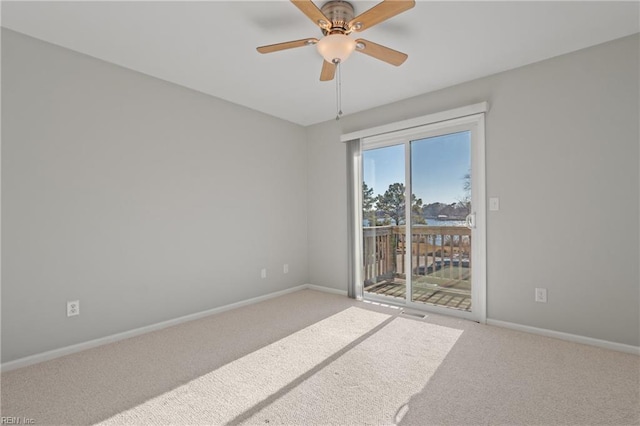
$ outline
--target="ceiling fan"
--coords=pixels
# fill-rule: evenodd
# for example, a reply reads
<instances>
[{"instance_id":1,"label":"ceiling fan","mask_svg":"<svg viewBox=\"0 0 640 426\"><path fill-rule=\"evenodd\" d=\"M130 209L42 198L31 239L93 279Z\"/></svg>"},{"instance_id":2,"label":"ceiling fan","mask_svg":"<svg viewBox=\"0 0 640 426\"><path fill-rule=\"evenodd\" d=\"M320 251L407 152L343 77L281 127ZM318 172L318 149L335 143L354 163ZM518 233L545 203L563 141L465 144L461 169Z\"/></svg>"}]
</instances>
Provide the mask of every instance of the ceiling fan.
<instances>
[{"instance_id":1,"label":"ceiling fan","mask_svg":"<svg viewBox=\"0 0 640 426\"><path fill-rule=\"evenodd\" d=\"M320 81L329 81L334 79L337 64L344 62L353 51L357 51L396 66L401 65L408 58L406 54L372 42L364 39L354 39L348 36L353 32L361 32L405 11L415 6L415 0L385 0L370 9L355 17L353 5L347 1L337 0L328 1L320 9L310 0L290 0L297 7L322 30L324 37L320 38L309 38L258 47L257 51L264 54L294 48L315 45L324 59L320 77Z\"/></svg>"}]
</instances>

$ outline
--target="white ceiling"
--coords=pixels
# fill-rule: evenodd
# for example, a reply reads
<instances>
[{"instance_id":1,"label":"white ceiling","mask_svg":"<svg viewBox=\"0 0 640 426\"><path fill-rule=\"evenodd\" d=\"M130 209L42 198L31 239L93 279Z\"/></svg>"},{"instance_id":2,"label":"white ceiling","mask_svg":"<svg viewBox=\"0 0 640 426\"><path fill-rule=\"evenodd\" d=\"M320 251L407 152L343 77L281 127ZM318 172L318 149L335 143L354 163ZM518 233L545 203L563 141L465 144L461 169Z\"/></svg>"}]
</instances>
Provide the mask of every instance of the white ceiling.
<instances>
[{"instance_id":1,"label":"white ceiling","mask_svg":"<svg viewBox=\"0 0 640 426\"><path fill-rule=\"evenodd\" d=\"M101 59L303 125L335 118L335 83L318 81L322 61L314 46L261 55L254 50L256 46L322 35L319 29L287 0L274 1L126 2L8 2L2 1L2 26ZM418 1L416 7L358 35L407 53L410 57L399 69L357 52L342 65L343 110L347 114L367 109L517 67L635 33L640 31L639 2L512 2L442 2ZM375 1L353 1L357 14L375 5Z\"/></svg>"}]
</instances>

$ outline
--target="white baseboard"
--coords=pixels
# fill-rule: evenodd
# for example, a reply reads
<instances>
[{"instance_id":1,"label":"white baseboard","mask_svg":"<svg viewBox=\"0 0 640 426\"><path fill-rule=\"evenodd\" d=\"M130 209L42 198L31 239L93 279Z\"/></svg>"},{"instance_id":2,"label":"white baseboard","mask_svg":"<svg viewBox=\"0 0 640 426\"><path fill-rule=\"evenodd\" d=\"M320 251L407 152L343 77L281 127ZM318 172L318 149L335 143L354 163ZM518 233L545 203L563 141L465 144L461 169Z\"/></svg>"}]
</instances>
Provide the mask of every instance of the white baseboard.
<instances>
[{"instance_id":1,"label":"white baseboard","mask_svg":"<svg viewBox=\"0 0 640 426\"><path fill-rule=\"evenodd\" d=\"M326 287L310 284L306 284L306 288L313 290L329 293L334 294L345 296L349 295L348 294L346 290L342 290Z\"/></svg>"},{"instance_id":2,"label":"white baseboard","mask_svg":"<svg viewBox=\"0 0 640 426\"><path fill-rule=\"evenodd\" d=\"M115 342L190 321L274 298L300 290L307 289L345 296L348 291L310 284L304 284L298 286L200 312L123 332L77 344L29 356L1 364L0 371L8 371L46 361L99 346ZM586 337L567 333L544 329L497 320L487 319L486 324L560 339L573 342L595 346L636 355L640 355L640 347Z\"/></svg>"},{"instance_id":3,"label":"white baseboard","mask_svg":"<svg viewBox=\"0 0 640 426\"><path fill-rule=\"evenodd\" d=\"M559 339L603 348L636 355L640 355L640 347L582 336L578 335L534 327L514 323L491 319L487 319L486 325L496 326L530 333Z\"/></svg>"},{"instance_id":4,"label":"white baseboard","mask_svg":"<svg viewBox=\"0 0 640 426\"><path fill-rule=\"evenodd\" d=\"M150 325L123 332L49 351L29 356L1 364L0 371L8 371L42 362L103 345L115 342L165 328L237 308L253 304L304 289L313 287L313 289L323 291L320 287L305 284L230 304L223 306Z\"/></svg>"}]
</instances>

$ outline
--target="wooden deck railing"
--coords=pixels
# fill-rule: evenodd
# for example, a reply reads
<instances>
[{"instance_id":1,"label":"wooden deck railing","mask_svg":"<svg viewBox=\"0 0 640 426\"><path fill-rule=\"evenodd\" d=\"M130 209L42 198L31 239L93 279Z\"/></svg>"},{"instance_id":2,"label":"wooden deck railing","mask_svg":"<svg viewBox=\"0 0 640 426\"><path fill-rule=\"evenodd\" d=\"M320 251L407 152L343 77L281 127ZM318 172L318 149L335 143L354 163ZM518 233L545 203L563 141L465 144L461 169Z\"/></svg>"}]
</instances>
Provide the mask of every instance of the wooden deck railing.
<instances>
[{"instance_id":1,"label":"wooden deck railing","mask_svg":"<svg viewBox=\"0 0 640 426\"><path fill-rule=\"evenodd\" d=\"M471 251L471 230L465 227L416 225L412 227L411 240L411 248L413 275L428 275L444 267L470 267ZM406 277L405 257L407 244L406 245L405 225L399 226L380 226L363 228L363 245L364 277L365 283L372 283L391 279L395 277L402 278Z\"/></svg>"}]
</instances>

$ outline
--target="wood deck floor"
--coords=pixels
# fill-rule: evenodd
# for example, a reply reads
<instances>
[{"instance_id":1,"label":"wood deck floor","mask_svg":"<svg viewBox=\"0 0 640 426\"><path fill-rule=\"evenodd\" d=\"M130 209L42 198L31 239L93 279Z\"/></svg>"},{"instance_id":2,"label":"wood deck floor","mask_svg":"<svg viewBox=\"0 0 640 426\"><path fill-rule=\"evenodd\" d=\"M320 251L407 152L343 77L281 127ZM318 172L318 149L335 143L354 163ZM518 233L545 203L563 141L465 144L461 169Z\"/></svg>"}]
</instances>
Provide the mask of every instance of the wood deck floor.
<instances>
[{"instance_id":1,"label":"wood deck floor","mask_svg":"<svg viewBox=\"0 0 640 426\"><path fill-rule=\"evenodd\" d=\"M436 286L417 286L413 290L413 301L467 311L471 311L471 296L469 291ZM385 281L370 285L364 289L366 293L388 296L405 300L406 294L406 283L402 280L395 279L393 280Z\"/></svg>"}]
</instances>

